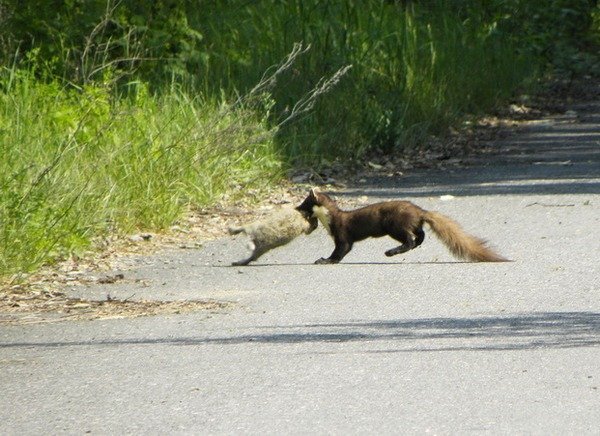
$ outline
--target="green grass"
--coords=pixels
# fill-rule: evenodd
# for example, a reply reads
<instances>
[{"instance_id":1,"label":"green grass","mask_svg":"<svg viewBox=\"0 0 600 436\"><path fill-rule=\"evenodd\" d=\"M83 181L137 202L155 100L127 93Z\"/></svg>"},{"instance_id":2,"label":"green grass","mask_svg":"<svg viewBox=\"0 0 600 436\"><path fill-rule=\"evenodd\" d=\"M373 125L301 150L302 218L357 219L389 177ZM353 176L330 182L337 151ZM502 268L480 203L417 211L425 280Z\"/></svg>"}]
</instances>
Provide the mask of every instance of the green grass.
<instances>
[{"instance_id":1,"label":"green grass","mask_svg":"<svg viewBox=\"0 0 600 436\"><path fill-rule=\"evenodd\" d=\"M211 205L219 199L245 195L243 188L263 188L279 178L284 166L358 157L374 149L400 153L421 147L431 134L442 134L469 114L483 114L538 77L542 49L533 47L538 35L548 39L548 26L542 26L515 2L379 1L374 0L249 2L188 1L164 4L119 2L112 11L103 0L92 0L93 8L52 7L41 10L14 7L12 30L25 38L34 28L44 30L37 38L12 47L18 55L10 57L11 38L2 39L2 61L10 64L0 68L0 276L34 269L42 264L89 247L93 238L104 233L167 228L190 206ZM283 60L298 42L311 49L302 54L266 88L249 100L237 98L255 87L266 72ZM314 108L281 124L318 83L349 64L353 68L317 99ZM560 4L540 15L559 20Z\"/></svg>"},{"instance_id":2,"label":"green grass","mask_svg":"<svg viewBox=\"0 0 600 436\"><path fill-rule=\"evenodd\" d=\"M202 92L211 93L223 89L249 89L266 68L285 55L296 40L311 45L311 49L279 82L273 92L275 117L289 107L314 83L344 65L354 65L349 73L332 92L318 103L312 115L281 130L277 143L291 160L317 161L322 158L355 157L375 147L399 152L420 145L428 135L442 133L468 113L484 113L513 94L528 78L535 77L537 60L515 44L515 37L501 29L502 16L488 16L483 7L471 5L469 10L462 10L458 2L431 1L425 2L382 2L363 0L336 2L289 0L275 3L255 3L203 11L189 21L202 30L206 63L197 66L200 71L198 85Z\"/></svg>"},{"instance_id":3,"label":"green grass","mask_svg":"<svg viewBox=\"0 0 600 436\"><path fill-rule=\"evenodd\" d=\"M274 147L272 130L259 112L240 105L234 107L218 100L193 99L175 88L161 97L151 96L143 85L133 84L128 98L117 98L110 84L96 84L77 89L57 81L41 83L27 70L5 69L0 72L0 178L0 275L31 270L44 263L89 246L93 237L108 231L127 232L137 228L162 229L176 221L188 205L210 205L224 196L234 198L244 195L240 187L264 188L281 175L281 163Z\"/></svg>"}]
</instances>

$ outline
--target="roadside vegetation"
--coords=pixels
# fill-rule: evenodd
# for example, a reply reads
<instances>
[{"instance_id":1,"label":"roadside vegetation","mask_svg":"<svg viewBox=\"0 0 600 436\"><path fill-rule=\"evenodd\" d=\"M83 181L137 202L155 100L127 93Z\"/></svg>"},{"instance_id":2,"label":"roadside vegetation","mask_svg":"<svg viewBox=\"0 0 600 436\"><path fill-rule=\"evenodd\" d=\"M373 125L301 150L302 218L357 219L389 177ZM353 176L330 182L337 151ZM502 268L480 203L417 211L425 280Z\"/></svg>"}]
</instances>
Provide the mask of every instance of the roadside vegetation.
<instances>
[{"instance_id":1,"label":"roadside vegetation","mask_svg":"<svg viewBox=\"0 0 600 436\"><path fill-rule=\"evenodd\" d=\"M443 134L469 114L483 114L552 73L597 74L600 69L594 50L600 26L599 6L592 0L557 0L538 2L519 0L469 1L290 0L271 2L69 0L61 3L0 0L0 26L5 30L0 37L0 277L35 269L42 265L89 248L96 237L111 232L166 229L190 207L205 207L223 199L236 200L248 189L264 190L281 180L285 169L295 165L314 165L327 160L357 158L375 149L395 154L425 146L427 136Z\"/></svg>"}]
</instances>

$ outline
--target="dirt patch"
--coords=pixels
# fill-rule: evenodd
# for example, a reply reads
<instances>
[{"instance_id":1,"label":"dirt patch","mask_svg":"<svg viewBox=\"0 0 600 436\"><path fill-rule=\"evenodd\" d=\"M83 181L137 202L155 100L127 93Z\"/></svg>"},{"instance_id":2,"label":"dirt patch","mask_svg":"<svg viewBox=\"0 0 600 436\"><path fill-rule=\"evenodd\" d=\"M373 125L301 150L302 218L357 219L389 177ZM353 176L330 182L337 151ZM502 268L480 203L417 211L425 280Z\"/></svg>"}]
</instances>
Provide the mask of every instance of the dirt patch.
<instances>
[{"instance_id":1,"label":"dirt patch","mask_svg":"<svg viewBox=\"0 0 600 436\"><path fill-rule=\"evenodd\" d=\"M0 299L0 325L32 324L67 321L72 320L91 320L105 318L128 318L141 316L179 314L200 311L215 311L227 308L231 303L211 301L158 301L109 299L101 301L96 301L69 297L64 292L43 290L45 291L30 291L22 293L1 294Z\"/></svg>"}]
</instances>

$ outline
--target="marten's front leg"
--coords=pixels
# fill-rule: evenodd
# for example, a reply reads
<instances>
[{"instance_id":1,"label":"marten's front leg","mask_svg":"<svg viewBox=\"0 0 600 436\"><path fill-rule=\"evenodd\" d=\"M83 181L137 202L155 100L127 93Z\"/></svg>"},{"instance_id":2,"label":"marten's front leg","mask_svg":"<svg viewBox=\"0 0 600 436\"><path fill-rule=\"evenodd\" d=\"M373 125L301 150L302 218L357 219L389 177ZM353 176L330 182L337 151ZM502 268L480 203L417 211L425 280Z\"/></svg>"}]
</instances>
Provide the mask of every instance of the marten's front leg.
<instances>
[{"instance_id":1,"label":"marten's front leg","mask_svg":"<svg viewBox=\"0 0 600 436\"><path fill-rule=\"evenodd\" d=\"M352 248L352 243L346 240L338 239L336 237L335 244L335 248L330 257L328 258L321 258L316 261L315 260L315 264L330 264L339 263Z\"/></svg>"}]
</instances>

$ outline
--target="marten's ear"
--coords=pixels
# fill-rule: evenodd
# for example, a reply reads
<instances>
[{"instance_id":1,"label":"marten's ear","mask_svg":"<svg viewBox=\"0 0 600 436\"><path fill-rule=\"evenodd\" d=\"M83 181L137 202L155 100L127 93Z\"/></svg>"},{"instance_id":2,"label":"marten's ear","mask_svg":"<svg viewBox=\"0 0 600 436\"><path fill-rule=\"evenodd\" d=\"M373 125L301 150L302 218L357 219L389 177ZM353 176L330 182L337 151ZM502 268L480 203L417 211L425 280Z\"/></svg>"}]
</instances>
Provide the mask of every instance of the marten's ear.
<instances>
[{"instance_id":1,"label":"marten's ear","mask_svg":"<svg viewBox=\"0 0 600 436\"><path fill-rule=\"evenodd\" d=\"M310 194L312 196L315 198L317 198L317 194L320 192L319 188L315 187L311 189Z\"/></svg>"}]
</instances>

